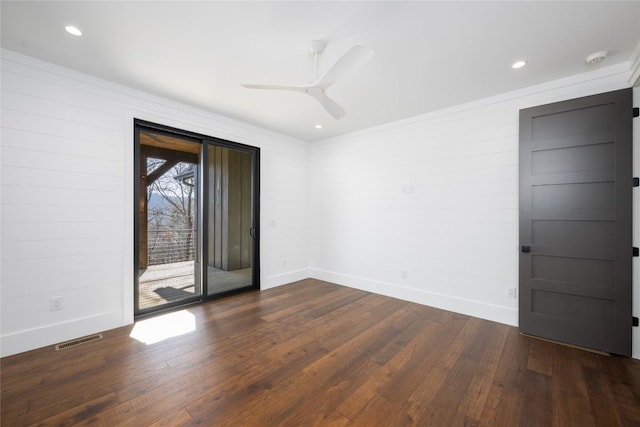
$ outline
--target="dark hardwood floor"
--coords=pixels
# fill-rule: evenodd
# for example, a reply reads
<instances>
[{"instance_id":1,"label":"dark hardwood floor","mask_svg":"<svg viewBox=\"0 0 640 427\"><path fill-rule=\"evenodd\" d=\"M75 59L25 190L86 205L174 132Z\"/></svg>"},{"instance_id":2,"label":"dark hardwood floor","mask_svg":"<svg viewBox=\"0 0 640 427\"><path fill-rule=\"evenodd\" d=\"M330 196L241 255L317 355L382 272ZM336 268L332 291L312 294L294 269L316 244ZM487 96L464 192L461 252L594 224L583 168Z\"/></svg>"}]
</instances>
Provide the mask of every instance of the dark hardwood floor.
<instances>
[{"instance_id":1,"label":"dark hardwood floor","mask_svg":"<svg viewBox=\"0 0 640 427\"><path fill-rule=\"evenodd\" d=\"M239 295L186 309L195 317L196 331L148 345L130 337L132 326L104 332L104 339L58 351L49 347L1 359L1 426L51 425L146 426L386 426L407 425L430 426L640 426L640 361L613 356L608 357L523 336L516 328L310 279L270 290Z\"/></svg>"}]
</instances>

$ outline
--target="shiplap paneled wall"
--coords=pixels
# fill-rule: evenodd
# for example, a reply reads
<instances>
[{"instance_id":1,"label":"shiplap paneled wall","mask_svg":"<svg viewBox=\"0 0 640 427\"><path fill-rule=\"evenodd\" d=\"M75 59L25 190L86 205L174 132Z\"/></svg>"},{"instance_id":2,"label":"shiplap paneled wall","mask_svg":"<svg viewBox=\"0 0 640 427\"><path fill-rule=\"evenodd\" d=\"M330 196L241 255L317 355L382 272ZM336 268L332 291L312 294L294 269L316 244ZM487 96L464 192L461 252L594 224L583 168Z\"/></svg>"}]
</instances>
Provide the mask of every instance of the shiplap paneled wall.
<instances>
[{"instance_id":1,"label":"shiplap paneled wall","mask_svg":"<svg viewBox=\"0 0 640 427\"><path fill-rule=\"evenodd\" d=\"M263 289L308 277L308 144L288 137L79 73L2 49L1 212L1 352L3 356L127 324L133 320L133 120L138 118L254 146L261 147L261 284ZM63 297L63 310L49 311L50 297Z\"/></svg>"},{"instance_id":2,"label":"shiplap paneled wall","mask_svg":"<svg viewBox=\"0 0 640 427\"><path fill-rule=\"evenodd\" d=\"M133 160L133 117L261 147L262 160L261 217L261 280L263 289L309 276L510 324L517 324L517 301L504 296L506 286L517 286L518 151L518 109L626 87L629 65L620 65L420 116L311 145L186 106L11 52L2 50L1 218L1 353L7 355L132 322ZM640 241L638 196L634 197L634 243ZM640 311L640 296L636 261L634 273L634 313ZM49 312L49 300L53 296L64 297L63 311ZM640 358L640 335L634 330L634 357ZM640 150L635 150L635 171L640 169ZM634 130L636 148L640 137L637 124Z\"/></svg>"},{"instance_id":3,"label":"shiplap paneled wall","mask_svg":"<svg viewBox=\"0 0 640 427\"><path fill-rule=\"evenodd\" d=\"M506 287L518 287L518 109L629 87L629 63L616 66L489 98L313 144L311 150L311 168L310 179L312 236L310 265L312 277L466 314L513 325L518 323L517 299L507 298ZM636 313L640 310L640 294L636 268L634 289ZM640 335L634 330L634 357L640 357ZM640 217L637 208L634 216L636 232Z\"/></svg>"}]
</instances>

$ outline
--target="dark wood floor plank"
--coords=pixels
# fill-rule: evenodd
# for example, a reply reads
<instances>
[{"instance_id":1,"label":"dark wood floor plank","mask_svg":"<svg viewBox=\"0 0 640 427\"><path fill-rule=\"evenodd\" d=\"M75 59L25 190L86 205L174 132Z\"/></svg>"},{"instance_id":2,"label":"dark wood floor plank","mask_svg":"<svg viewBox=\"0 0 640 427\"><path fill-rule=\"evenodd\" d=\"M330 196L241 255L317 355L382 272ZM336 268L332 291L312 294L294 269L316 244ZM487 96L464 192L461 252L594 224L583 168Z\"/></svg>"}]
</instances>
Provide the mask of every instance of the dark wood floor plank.
<instances>
[{"instance_id":1,"label":"dark wood floor plank","mask_svg":"<svg viewBox=\"0 0 640 427\"><path fill-rule=\"evenodd\" d=\"M379 369L375 372L367 380L342 402L338 406L329 416L329 418L348 419L350 424L352 419L364 409L373 399L378 397L377 390L385 380L384 373Z\"/></svg>"},{"instance_id":2,"label":"dark wood floor plank","mask_svg":"<svg viewBox=\"0 0 640 427\"><path fill-rule=\"evenodd\" d=\"M519 424L524 403L524 392L525 376L528 364L530 345L533 339L520 335L516 328L510 328L504 348L498 363L499 367L494 378L480 421L481 426L514 426Z\"/></svg>"},{"instance_id":3,"label":"dark wood floor plank","mask_svg":"<svg viewBox=\"0 0 640 427\"><path fill-rule=\"evenodd\" d=\"M611 390L611 395L610 399L615 399L615 404L613 408L618 414L624 426L640 426L640 365L629 363L629 359L625 359L618 356L605 358L601 357L597 358L599 368L599 372L603 374L603 380L606 384L605 390Z\"/></svg>"},{"instance_id":4,"label":"dark wood floor plank","mask_svg":"<svg viewBox=\"0 0 640 427\"><path fill-rule=\"evenodd\" d=\"M472 353L466 355L467 363L470 359L474 368L471 380L466 388L458 406L456 414L452 414L452 425L470 425L479 424L493 380L498 369L499 360L503 350L508 334L510 328L505 325L497 325L488 321L485 325L490 327L487 337L481 345L485 348L479 351L482 356L478 357ZM466 353L475 351L472 347Z\"/></svg>"},{"instance_id":5,"label":"dark wood floor plank","mask_svg":"<svg viewBox=\"0 0 640 427\"><path fill-rule=\"evenodd\" d=\"M467 390L475 372L478 367L478 359L473 359L487 350L480 350L487 341L491 326L489 322L478 319L470 318L465 325L450 343L446 347L447 351L441 353L430 370L427 366L417 372L424 372L423 377L415 391L408 398L403 410L415 426L416 422L428 424L440 423L444 425L452 425L452 419L457 413L457 409L461 403L463 392ZM470 351L473 358L465 358L465 354Z\"/></svg>"},{"instance_id":6,"label":"dark wood floor plank","mask_svg":"<svg viewBox=\"0 0 640 427\"><path fill-rule=\"evenodd\" d=\"M336 408L335 413L351 419L354 425L367 425L363 423L376 423L380 421L373 418L378 409L371 411L371 404L386 405L389 414L396 414L395 418L391 418L387 415L383 420L390 425L398 420L398 416L401 412L401 405L405 403L408 396L422 379L423 372L422 367L433 363L434 359L429 359L429 354L434 355L438 346L438 338L450 342L454 337L447 337L439 330L443 325L447 325L448 330L459 330L467 319L450 315L452 322L438 323L429 321L428 310L424 318L416 321L421 326L411 340L401 347L397 347L397 353L380 367L377 374L344 401L341 405ZM405 422L405 416L401 414L401 421Z\"/></svg>"},{"instance_id":7,"label":"dark wood floor plank","mask_svg":"<svg viewBox=\"0 0 640 427\"><path fill-rule=\"evenodd\" d=\"M640 361L599 355L520 335L516 328L310 279L260 292L251 292L184 309L196 328L191 332L148 345L131 337L133 326L103 332L103 339L61 351L49 347L1 359L0 364L1 425L14 426L41 425L152 426L432 426L631 426L640 425Z\"/></svg>"},{"instance_id":8,"label":"dark wood floor plank","mask_svg":"<svg viewBox=\"0 0 640 427\"><path fill-rule=\"evenodd\" d=\"M524 404L519 425L525 427L544 427L552 425L553 415L554 411L551 393L551 381L550 377L533 370L527 370L524 380L525 384L524 393Z\"/></svg>"},{"instance_id":9,"label":"dark wood floor plank","mask_svg":"<svg viewBox=\"0 0 640 427\"><path fill-rule=\"evenodd\" d=\"M297 358L291 361L288 365L272 371L267 364L263 366L258 365L250 367L247 372L233 378L234 382L221 387L216 387L190 404L186 408L194 419L202 423L209 422L211 426L221 424L228 420L234 420L244 419L243 414L247 412L253 413L262 420L269 420L274 408L267 406L259 407L251 402L262 402L258 397L270 395L272 390L280 390L284 393L294 398L305 391L305 387L311 387L312 380L309 376L300 373L304 367L326 354L326 350L314 342L312 346L301 348ZM287 372L297 372L298 374L288 376Z\"/></svg>"},{"instance_id":10,"label":"dark wood floor plank","mask_svg":"<svg viewBox=\"0 0 640 427\"><path fill-rule=\"evenodd\" d=\"M96 387L90 387L91 391L83 390L81 394L77 392L76 378L84 378L99 370L103 370L105 366L104 358L100 356L85 359L84 363L68 366L63 369L53 369L49 372L26 377L30 380L11 388L16 391L16 396L28 394L28 411L23 415L28 422L34 422L40 419L50 417L58 413L61 401L68 407L81 406L84 402L97 399L113 391L100 385ZM3 394L2 411L9 413L14 409L16 398L6 398ZM54 387L58 392L54 394L49 391ZM3 380L2 388L11 386L5 385Z\"/></svg>"},{"instance_id":11,"label":"dark wood floor plank","mask_svg":"<svg viewBox=\"0 0 640 427\"><path fill-rule=\"evenodd\" d=\"M162 387L157 387L149 391L131 399L123 402L111 408L103 413L98 417L101 423L108 426L139 426L158 422L165 417L165 413L172 413L184 409L184 406L193 399L194 394L202 391L203 384L187 380L177 380L169 384L166 384ZM162 413L158 411L158 407L163 407Z\"/></svg>"},{"instance_id":12,"label":"dark wood floor plank","mask_svg":"<svg viewBox=\"0 0 640 427\"><path fill-rule=\"evenodd\" d=\"M353 426L385 427L396 424L407 425L413 425L415 420L407 419L405 414L400 411L401 406L399 402L394 402L377 393L373 393L371 397L357 414L353 417L348 425Z\"/></svg>"},{"instance_id":13,"label":"dark wood floor plank","mask_svg":"<svg viewBox=\"0 0 640 427\"><path fill-rule=\"evenodd\" d=\"M183 408L174 413L172 413L166 416L154 423L149 425L149 427L172 427L187 426L193 423L193 420L189 413Z\"/></svg>"},{"instance_id":14,"label":"dark wood floor plank","mask_svg":"<svg viewBox=\"0 0 640 427\"><path fill-rule=\"evenodd\" d=\"M296 302L283 307L279 310L271 313L265 313L261 315L262 319L269 322L276 321L292 314L296 314L302 312L306 312L318 306L322 306L329 304L342 297L342 292L334 290L333 292L327 292L321 295L317 295L313 298L305 299L296 299Z\"/></svg>"},{"instance_id":15,"label":"dark wood floor plank","mask_svg":"<svg viewBox=\"0 0 640 427\"><path fill-rule=\"evenodd\" d=\"M351 318L354 312L359 312L362 302L367 300L366 296L361 295L357 301L352 301L333 311L312 319L307 319L304 312L299 316L293 316L287 319L286 325L292 326L292 328L283 332L283 326L278 326L278 332L276 336L272 337L267 355L274 363L286 359L291 351L305 344L313 341L327 344L329 340L333 338L342 330L346 328L345 318ZM380 304L385 300L379 300Z\"/></svg>"},{"instance_id":16,"label":"dark wood floor plank","mask_svg":"<svg viewBox=\"0 0 640 427\"><path fill-rule=\"evenodd\" d=\"M612 400L612 394L605 377L602 373L591 367L583 367L583 373L589 398L595 425L600 426L600 425L623 426L622 419L616 409L616 404ZM637 401L638 405L640 405L640 401Z\"/></svg>"},{"instance_id":17,"label":"dark wood floor plank","mask_svg":"<svg viewBox=\"0 0 640 427\"><path fill-rule=\"evenodd\" d=\"M394 338L402 328L407 326L411 319L401 308L401 305L394 305L379 306L380 309L385 308L388 313L372 317L370 322L364 322L363 330L341 345L305 368L302 372L314 378L313 388L309 388L307 396L299 389L295 399L281 399L276 396L270 396L272 403L261 403L277 410L279 423L287 425L318 424L330 417L338 403L347 395L361 385L366 378L365 373L369 375L373 373L368 367L369 356ZM319 390L324 391L322 400L316 402L312 397ZM360 371L361 367L365 367L365 372ZM332 347L324 344L323 347ZM345 377L350 380L345 382Z\"/></svg>"},{"instance_id":18,"label":"dark wood floor plank","mask_svg":"<svg viewBox=\"0 0 640 427\"><path fill-rule=\"evenodd\" d=\"M283 410L279 417L281 424L294 426L307 425L347 425L351 420L335 411L344 401L369 380L373 376L378 374L379 365L367 360L355 366L350 366L348 375L344 375L342 379L337 378L338 373L324 381L319 381L316 388L308 398L294 401ZM319 391L322 392L322 398L317 400L310 397Z\"/></svg>"},{"instance_id":19,"label":"dark wood floor plank","mask_svg":"<svg viewBox=\"0 0 640 427\"><path fill-rule=\"evenodd\" d=\"M531 341L527 368L544 375L551 376L552 374L552 358L551 354L554 344L548 341L537 339Z\"/></svg>"},{"instance_id":20,"label":"dark wood floor plank","mask_svg":"<svg viewBox=\"0 0 640 427\"><path fill-rule=\"evenodd\" d=\"M582 367L583 350L558 345L553 348L553 374L551 378L551 391L553 400L563 404L554 406L554 421L555 425L578 426L596 426L592 414L591 402L589 398Z\"/></svg>"},{"instance_id":21,"label":"dark wood floor plank","mask_svg":"<svg viewBox=\"0 0 640 427\"><path fill-rule=\"evenodd\" d=\"M353 364L354 360L366 353L370 348L373 342L380 340L381 332L387 325L386 319L391 322L405 315L399 310L402 304L395 300L390 299L377 306L370 317L358 316L359 323L357 328L343 328L339 340L342 344L326 354L313 360L302 368L299 377L301 381L294 383L287 383L285 387L274 387L267 393L261 393L247 402L241 416L249 424L261 425L262 421L262 414L259 419L254 418L255 411L250 410L252 406L269 408L270 414L265 414L268 420L279 424L306 399L323 388L327 380L335 376L338 370L346 369ZM324 348L332 346L325 341L320 345ZM316 405L313 409L317 410L322 405ZM278 378L277 383L281 382L282 378Z\"/></svg>"},{"instance_id":22,"label":"dark wood floor plank","mask_svg":"<svg viewBox=\"0 0 640 427\"><path fill-rule=\"evenodd\" d=\"M115 393L111 393L89 401L63 411L39 421L37 425L46 426L74 426L79 424L84 421L92 420L103 411L112 407L117 403L117 399ZM15 424L18 425L30 425L29 424Z\"/></svg>"},{"instance_id":23,"label":"dark wood floor plank","mask_svg":"<svg viewBox=\"0 0 640 427\"><path fill-rule=\"evenodd\" d=\"M421 332L425 327L426 323L431 321L429 316L430 312L425 312L424 307L416 304L412 304L402 309L406 314L406 326L400 326L399 331L392 340L380 348L374 353L369 356L369 359L381 366L385 365L392 358Z\"/></svg>"}]
</instances>

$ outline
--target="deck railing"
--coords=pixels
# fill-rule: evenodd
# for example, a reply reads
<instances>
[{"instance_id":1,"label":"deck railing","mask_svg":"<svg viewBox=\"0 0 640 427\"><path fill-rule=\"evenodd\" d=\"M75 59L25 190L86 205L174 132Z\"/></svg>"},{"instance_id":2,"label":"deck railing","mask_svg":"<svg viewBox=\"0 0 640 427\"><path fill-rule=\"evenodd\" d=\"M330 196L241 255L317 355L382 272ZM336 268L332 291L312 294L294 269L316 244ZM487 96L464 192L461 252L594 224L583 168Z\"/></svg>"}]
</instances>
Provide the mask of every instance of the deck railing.
<instances>
[{"instance_id":1,"label":"deck railing","mask_svg":"<svg viewBox=\"0 0 640 427\"><path fill-rule=\"evenodd\" d=\"M194 248L195 244L194 235L194 230L190 229L164 229L160 230L148 230L148 265L154 265L194 260Z\"/></svg>"}]
</instances>

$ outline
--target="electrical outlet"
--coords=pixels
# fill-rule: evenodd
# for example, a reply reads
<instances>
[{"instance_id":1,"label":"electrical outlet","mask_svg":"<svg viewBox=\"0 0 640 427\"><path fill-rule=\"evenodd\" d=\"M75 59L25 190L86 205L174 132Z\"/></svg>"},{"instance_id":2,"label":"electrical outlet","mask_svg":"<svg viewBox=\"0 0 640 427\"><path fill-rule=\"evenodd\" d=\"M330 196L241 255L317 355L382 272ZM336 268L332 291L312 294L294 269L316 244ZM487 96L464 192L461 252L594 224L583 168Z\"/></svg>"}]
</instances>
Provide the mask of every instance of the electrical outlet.
<instances>
[{"instance_id":1,"label":"electrical outlet","mask_svg":"<svg viewBox=\"0 0 640 427\"><path fill-rule=\"evenodd\" d=\"M62 310L62 297L52 297L50 300L50 311L58 311Z\"/></svg>"},{"instance_id":2,"label":"electrical outlet","mask_svg":"<svg viewBox=\"0 0 640 427\"><path fill-rule=\"evenodd\" d=\"M516 287L507 287L506 290L506 297L511 298L516 298L517 296L517 291Z\"/></svg>"},{"instance_id":3,"label":"electrical outlet","mask_svg":"<svg viewBox=\"0 0 640 427\"><path fill-rule=\"evenodd\" d=\"M287 267L287 262L286 260L282 260L282 267Z\"/></svg>"},{"instance_id":4,"label":"electrical outlet","mask_svg":"<svg viewBox=\"0 0 640 427\"><path fill-rule=\"evenodd\" d=\"M402 271L401 272L401 278L403 279L407 279L408 275L408 272L404 270Z\"/></svg>"}]
</instances>

